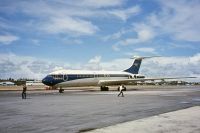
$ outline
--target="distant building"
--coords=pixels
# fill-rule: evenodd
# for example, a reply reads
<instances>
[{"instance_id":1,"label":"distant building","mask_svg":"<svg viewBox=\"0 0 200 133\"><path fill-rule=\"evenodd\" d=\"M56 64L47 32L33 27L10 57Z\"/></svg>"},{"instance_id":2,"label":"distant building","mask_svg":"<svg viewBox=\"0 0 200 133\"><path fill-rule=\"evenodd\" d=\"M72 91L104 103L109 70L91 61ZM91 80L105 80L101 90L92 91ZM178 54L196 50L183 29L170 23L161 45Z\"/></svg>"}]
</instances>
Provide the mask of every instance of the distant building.
<instances>
[{"instance_id":1,"label":"distant building","mask_svg":"<svg viewBox=\"0 0 200 133\"><path fill-rule=\"evenodd\" d=\"M0 82L0 86L14 86L15 84L15 83L7 81L3 82Z\"/></svg>"},{"instance_id":2,"label":"distant building","mask_svg":"<svg viewBox=\"0 0 200 133\"><path fill-rule=\"evenodd\" d=\"M39 80L35 80L31 81L26 81L26 86L41 85L45 85Z\"/></svg>"}]
</instances>

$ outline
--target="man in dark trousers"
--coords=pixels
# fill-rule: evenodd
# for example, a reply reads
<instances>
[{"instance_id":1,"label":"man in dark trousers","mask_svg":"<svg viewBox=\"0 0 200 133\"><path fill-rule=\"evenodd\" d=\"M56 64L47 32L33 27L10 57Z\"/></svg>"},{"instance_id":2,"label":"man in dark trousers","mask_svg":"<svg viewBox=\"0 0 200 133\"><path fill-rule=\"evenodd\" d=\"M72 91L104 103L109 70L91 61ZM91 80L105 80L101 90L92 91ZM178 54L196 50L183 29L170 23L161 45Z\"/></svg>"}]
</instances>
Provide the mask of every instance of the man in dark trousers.
<instances>
[{"instance_id":1,"label":"man in dark trousers","mask_svg":"<svg viewBox=\"0 0 200 133\"><path fill-rule=\"evenodd\" d=\"M120 93L118 94L118 98L122 93L122 97L124 97L123 90L124 92L125 88L124 85L120 85L119 89Z\"/></svg>"},{"instance_id":2,"label":"man in dark trousers","mask_svg":"<svg viewBox=\"0 0 200 133\"><path fill-rule=\"evenodd\" d=\"M27 89L26 85L23 85L22 98L22 99L26 99L26 93Z\"/></svg>"}]
</instances>

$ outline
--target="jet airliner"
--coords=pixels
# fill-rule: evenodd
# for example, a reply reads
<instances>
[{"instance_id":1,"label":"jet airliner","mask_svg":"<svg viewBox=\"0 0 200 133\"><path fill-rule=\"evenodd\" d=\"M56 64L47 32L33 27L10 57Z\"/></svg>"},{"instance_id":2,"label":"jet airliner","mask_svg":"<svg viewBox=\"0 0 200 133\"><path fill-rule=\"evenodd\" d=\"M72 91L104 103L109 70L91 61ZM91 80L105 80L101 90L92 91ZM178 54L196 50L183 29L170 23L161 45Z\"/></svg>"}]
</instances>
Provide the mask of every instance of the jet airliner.
<instances>
[{"instance_id":1,"label":"jet airliner","mask_svg":"<svg viewBox=\"0 0 200 133\"><path fill-rule=\"evenodd\" d=\"M106 91L109 89L108 86L119 85L125 84L123 85L125 85L139 81L156 80L172 79L189 78L193 78L195 77L190 77L162 78L145 78L145 76L139 74L140 65L141 65L143 59L148 58L153 58L151 57L135 57L131 59L135 59L131 67L123 71L96 71L76 70L61 70L53 72L46 76L42 81L45 85L57 88L60 88L58 92L62 92L65 91L61 88L64 87L74 87L93 86L99 86L101 89L101 91Z\"/></svg>"}]
</instances>

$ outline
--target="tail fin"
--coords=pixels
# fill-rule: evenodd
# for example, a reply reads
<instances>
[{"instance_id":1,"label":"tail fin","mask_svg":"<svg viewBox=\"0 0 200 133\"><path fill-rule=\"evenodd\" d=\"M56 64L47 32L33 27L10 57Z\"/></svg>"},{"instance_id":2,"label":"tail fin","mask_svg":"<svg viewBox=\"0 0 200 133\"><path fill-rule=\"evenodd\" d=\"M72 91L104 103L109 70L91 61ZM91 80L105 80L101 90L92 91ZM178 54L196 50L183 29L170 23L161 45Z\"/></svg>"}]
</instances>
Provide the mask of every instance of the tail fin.
<instances>
[{"instance_id":1,"label":"tail fin","mask_svg":"<svg viewBox=\"0 0 200 133\"><path fill-rule=\"evenodd\" d=\"M148 58L159 57L161 56L157 56L145 57L135 57L135 56L132 58L130 59L135 59L134 62L131 67L123 71L128 72L134 74L138 74L142 61L142 59Z\"/></svg>"}]
</instances>

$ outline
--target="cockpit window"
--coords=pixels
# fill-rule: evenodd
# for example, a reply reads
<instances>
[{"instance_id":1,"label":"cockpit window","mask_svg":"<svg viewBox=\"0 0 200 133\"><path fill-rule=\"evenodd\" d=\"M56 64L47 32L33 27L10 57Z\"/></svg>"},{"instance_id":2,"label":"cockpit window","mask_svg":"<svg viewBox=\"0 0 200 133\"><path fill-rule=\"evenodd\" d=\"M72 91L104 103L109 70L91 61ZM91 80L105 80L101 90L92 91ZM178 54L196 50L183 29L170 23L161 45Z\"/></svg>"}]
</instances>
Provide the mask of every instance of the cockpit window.
<instances>
[{"instance_id":1,"label":"cockpit window","mask_svg":"<svg viewBox=\"0 0 200 133\"><path fill-rule=\"evenodd\" d=\"M63 79L63 75L49 75L52 76L54 79L61 80Z\"/></svg>"}]
</instances>

